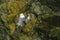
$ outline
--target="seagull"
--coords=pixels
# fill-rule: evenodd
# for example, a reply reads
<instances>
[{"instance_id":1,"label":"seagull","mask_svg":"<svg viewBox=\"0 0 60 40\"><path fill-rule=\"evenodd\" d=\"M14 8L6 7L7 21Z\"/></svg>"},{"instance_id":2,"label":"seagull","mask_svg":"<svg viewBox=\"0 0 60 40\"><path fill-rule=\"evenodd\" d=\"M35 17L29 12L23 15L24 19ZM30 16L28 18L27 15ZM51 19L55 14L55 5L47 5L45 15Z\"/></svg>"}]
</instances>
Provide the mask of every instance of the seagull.
<instances>
[{"instance_id":1,"label":"seagull","mask_svg":"<svg viewBox=\"0 0 60 40\"><path fill-rule=\"evenodd\" d=\"M17 26L22 26L23 25L23 21L29 22L30 20L30 15L29 13L26 19L23 13L20 13L18 21Z\"/></svg>"},{"instance_id":2,"label":"seagull","mask_svg":"<svg viewBox=\"0 0 60 40\"><path fill-rule=\"evenodd\" d=\"M22 12L19 16L18 23L17 24L18 26L22 26L23 22L25 19L25 17L23 13Z\"/></svg>"}]
</instances>

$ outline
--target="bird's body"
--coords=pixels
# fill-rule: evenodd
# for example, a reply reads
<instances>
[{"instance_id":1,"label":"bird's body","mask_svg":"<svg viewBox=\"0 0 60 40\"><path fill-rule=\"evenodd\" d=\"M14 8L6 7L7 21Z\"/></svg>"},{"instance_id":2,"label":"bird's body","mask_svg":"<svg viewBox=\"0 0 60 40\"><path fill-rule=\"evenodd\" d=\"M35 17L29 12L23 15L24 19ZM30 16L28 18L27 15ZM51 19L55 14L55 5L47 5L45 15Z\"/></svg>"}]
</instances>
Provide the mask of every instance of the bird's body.
<instances>
[{"instance_id":1,"label":"bird's body","mask_svg":"<svg viewBox=\"0 0 60 40\"><path fill-rule=\"evenodd\" d=\"M25 17L23 13L20 13L17 25L20 26L22 26L24 21L26 21L28 23L30 21L30 17L32 16L28 15L27 18Z\"/></svg>"},{"instance_id":2,"label":"bird's body","mask_svg":"<svg viewBox=\"0 0 60 40\"><path fill-rule=\"evenodd\" d=\"M25 19L25 17L23 13L22 12L19 16L18 22L18 26L22 26L23 22Z\"/></svg>"}]
</instances>

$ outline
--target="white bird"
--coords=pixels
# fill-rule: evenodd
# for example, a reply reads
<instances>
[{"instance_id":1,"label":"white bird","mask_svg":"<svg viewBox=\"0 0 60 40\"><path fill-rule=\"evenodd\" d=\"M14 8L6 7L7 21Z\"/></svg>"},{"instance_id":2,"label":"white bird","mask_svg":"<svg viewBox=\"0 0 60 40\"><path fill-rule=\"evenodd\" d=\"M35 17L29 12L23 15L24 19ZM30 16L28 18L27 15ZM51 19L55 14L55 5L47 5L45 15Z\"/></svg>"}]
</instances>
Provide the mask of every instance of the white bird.
<instances>
[{"instance_id":1,"label":"white bird","mask_svg":"<svg viewBox=\"0 0 60 40\"><path fill-rule=\"evenodd\" d=\"M22 26L23 22L25 19L25 17L23 13L22 12L19 16L18 23L17 24L18 26Z\"/></svg>"}]
</instances>

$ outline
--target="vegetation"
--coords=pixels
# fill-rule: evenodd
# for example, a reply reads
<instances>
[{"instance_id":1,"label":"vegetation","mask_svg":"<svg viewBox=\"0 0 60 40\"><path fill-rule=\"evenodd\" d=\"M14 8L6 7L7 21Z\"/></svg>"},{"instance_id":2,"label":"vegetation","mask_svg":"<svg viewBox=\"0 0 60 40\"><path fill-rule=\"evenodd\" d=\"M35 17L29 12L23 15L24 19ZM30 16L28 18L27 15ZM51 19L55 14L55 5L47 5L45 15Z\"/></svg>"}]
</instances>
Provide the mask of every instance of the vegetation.
<instances>
[{"instance_id":1,"label":"vegetation","mask_svg":"<svg viewBox=\"0 0 60 40\"><path fill-rule=\"evenodd\" d=\"M60 40L60 1L58 0L8 0L10 1L6 0L0 0L0 40ZM31 17L29 21L26 21L26 20L23 22L23 26L19 26L17 29L18 18L19 20L19 14L22 13L25 15L26 19L28 15L29 13Z\"/></svg>"}]
</instances>

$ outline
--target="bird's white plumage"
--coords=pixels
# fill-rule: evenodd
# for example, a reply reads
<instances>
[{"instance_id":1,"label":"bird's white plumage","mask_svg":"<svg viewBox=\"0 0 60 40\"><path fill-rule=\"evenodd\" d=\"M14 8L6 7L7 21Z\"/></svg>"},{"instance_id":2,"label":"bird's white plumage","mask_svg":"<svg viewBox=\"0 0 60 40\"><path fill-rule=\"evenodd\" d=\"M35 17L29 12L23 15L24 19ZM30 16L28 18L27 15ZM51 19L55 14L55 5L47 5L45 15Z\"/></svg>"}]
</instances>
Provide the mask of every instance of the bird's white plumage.
<instances>
[{"instance_id":1,"label":"bird's white plumage","mask_svg":"<svg viewBox=\"0 0 60 40\"><path fill-rule=\"evenodd\" d=\"M22 12L19 17L21 18L25 18L24 14Z\"/></svg>"},{"instance_id":2,"label":"bird's white plumage","mask_svg":"<svg viewBox=\"0 0 60 40\"><path fill-rule=\"evenodd\" d=\"M29 22L31 18L30 14L29 13L26 19L23 13L20 13L19 16L17 25L20 26L24 25L23 24L23 21Z\"/></svg>"},{"instance_id":3,"label":"bird's white plumage","mask_svg":"<svg viewBox=\"0 0 60 40\"><path fill-rule=\"evenodd\" d=\"M18 23L17 22L18 26L21 26L23 22L25 19L25 17L23 13L22 12L19 16Z\"/></svg>"}]
</instances>

